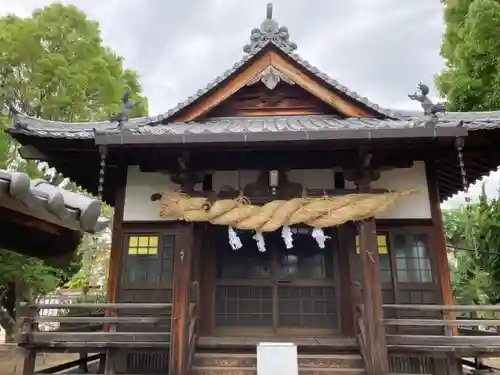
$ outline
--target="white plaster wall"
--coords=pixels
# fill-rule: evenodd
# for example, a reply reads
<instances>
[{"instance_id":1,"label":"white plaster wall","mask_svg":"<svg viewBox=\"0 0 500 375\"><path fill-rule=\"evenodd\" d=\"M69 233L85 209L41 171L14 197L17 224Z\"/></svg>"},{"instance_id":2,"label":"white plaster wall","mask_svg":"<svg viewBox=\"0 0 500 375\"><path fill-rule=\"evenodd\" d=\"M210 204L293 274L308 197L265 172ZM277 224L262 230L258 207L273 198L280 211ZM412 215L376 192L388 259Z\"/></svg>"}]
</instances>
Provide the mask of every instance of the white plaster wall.
<instances>
[{"instance_id":1,"label":"white plaster wall","mask_svg":"<svg viewBox=\"0 0 500 375\"><path fill-rule=\"evenodd\" d=\"M425 169L425 163L422 161L416 161L412 167L408 168L404 168L394 169L382 172L379 180L372 183L372 188L397 190L418 189L418 193L413 194L399 200L389 209L378 216L376 218L393 219L401 218L410 219L424 219L431 218L430 204ZM346 180L346 189L354 188L354 184Z\"/></svg>"},{"instance_id":2,"label":"white plaster wall","mask_svg":"<svg viewBox=\"0 0 500 375\"><path fill-rule=\"evenodd\" d=\"M124 216L123 221L151 221L166 220L169 218L159 218L159 201L151 202L151 195L155 193L160 193L168 189L177 189L179 186L171 181L169 176L165 174L154 172L141 172L138 166L129 166L127 174L127 181L125 195Z\"/></svg>"},{"instance_id":3,"label":"white plaster wall","mask_svg":"<svg viewBox=\"0 0 500 375\"><path fill-rule=\"evenodd\" d=\"M414 166L410 168L389 170L382 173L380 179L372 184L374 188L399 189L419 189L418 193L400 200L390 209L377 217L382 218L430 218L430 206L425 171L425 166L423 162L415 162ZM128 171L124 212L124 221L150 221L167 220L159 217L159 203L151 201L150 196L155 193L160 193L170 188L178 188L178 185L172 183L168 175L155 172L141 172L137 166L131 166ZM312 169L310 170L291 170L288 175L290 180L301 184L310 189L334 189L333 171L329 169ZM244 187L248 183L256 181L259 171L218 171L214 173L212 182L214 191L219 191L225 184L234 188ZM355 188L353 183L346 181L346 189ZM202 186L197 186L194 190L199 190Z\"/></svg>"}]
</instances>

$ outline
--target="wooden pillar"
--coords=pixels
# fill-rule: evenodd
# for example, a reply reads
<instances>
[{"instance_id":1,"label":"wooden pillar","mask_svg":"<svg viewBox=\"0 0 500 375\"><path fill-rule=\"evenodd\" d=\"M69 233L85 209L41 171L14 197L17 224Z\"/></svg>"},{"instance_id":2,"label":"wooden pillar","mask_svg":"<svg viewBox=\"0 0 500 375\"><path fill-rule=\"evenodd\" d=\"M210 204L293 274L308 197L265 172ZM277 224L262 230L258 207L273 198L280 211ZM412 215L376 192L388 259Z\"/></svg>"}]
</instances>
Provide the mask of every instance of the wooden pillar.
<instances>
[{"instance_id":1,"label":"wooden pillar","mask_svg":"<svg viewBox=\"0 0 500 375\"><path fill-rule=\"evenodd\" d=\"M108 271L107 300L110 303L116 303L116 298L118 281L120 277L119 273L120 269L121 256L123 244L123 220L125 200L125 194L127 174L127 166L121 161L118 166L117 174L117 182L115 194L115 201L114 208L115 208L112 225L112 236L110 257Z\"/></svg>"},{"instance_id":2,"label":"wooden pillar","mask_svg":"<svg viewBox=\"0 0 500 375\"><path fill-rule=\"evenodd\" d=\"M446 244L442 214L440 204L438 185L435 173L435 164L433 158L429 158L425 163L426 175L429 197L431 216L433 225L432 236L432 244L433 276L437 281L437 287L441 301L443 305L454 305L450 273L448 263ZM462 371L461 359L452 354L447 354L444 360L435 360L435 367L440 368L445 367L446 373L450 375L460 375ZM458 336L458 331L457 327L445 327L444 330L445 335ZM456 319L456 313L451 311L443 313L443 318L452 320Z\"/></svg>"},{"instance_id":3,"label":"wooden pillar","mask_svg":"<svg viewBox=\"0 0 500 375\"><path fill-rule=\"evenodd\" d=\"M193 225L188 223L179 223L178 245L175 250L174 260L172 312L171 327L170 350L169 375L183 375L187 362L189 339L188 335L189 327L189 296L191 277L191 265L193 258Z\"/></svg>"},{"instance_id":4,"label":"wooden pillar","mask_svg":"<svg viewBox=\"0 0 500 375\"><path fill-rule=\"evenodd\" d=\"M433 160L430 159L425 162L427 182L428 186L431 215L433 226L432 250L436 267L433 275L437 276L439 286L443 305L453 305L453 301L452 286L450 276L445 238L443 221L438 192L438 187L435 174L435 166ZM449 316L450 319L454 319L454 313L453 316Z\"/></svg>"},{"instance_id":5,"label":"wooden pillar","mask_svg":"<svg viewBox=\"0 0 500 375\"><path fill-rule=\"evenodd\" d=\"M24 359L23 364L23 370L22 374L25 375L34 375L35 373L36 355L37 357L36 349L32 348L30 348L26 350Z\"/></svg>"},{"instance_id":6,"label":"wooden pillar","mask_svg":"<svg viewBox=\"0 0 500 375\"><path fill-rule=\"evenodd\" d=\"M363 317L365 338L364 336L365 352L365 367L367 375L387 375L389 371L385 329L383 319L383 304L379 270L380 268L376 227L374 218L369 218L358 223L360 248L360 255L362 267L364 275L363 280L363 307L364 312ZM361 167L357 172L356 184L360 193L368 193L371 191L370 182L376 178L378 174L370 170L369 165L371 158L370 154L362 155Z\"/></svg>"},{"instance_id":7,"label":"wooden pillar","mask_svg":"<svg viewBox=\"0 0 500 375\"><path fill-rule=\"evenodd\" d=\"M355 337L355 323L354 304L351 277L351 252L356 251L353 248L356 232L354 226L350 224L346 224L339 227L338 232L338 239L337 244L331 246L339 246L333 251L338 251L338 259L340 276L339 279L340 283L339 288L340 294L341 332L342 336L349 337Z\"/></svg>"}]
</instances>

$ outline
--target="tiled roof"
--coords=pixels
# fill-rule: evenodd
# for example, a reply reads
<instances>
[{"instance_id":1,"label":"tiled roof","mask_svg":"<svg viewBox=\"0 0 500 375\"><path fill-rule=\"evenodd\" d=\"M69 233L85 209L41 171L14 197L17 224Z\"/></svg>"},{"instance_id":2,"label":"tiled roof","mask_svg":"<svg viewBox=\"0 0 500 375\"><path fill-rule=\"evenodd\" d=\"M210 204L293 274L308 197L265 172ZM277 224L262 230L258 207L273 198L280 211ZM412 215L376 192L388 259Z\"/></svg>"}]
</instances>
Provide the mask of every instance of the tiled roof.
<instances>
[{"instance_id":1,"label":"tiled roof","mask_svg":"<svg viewBox=\"0 0 500 375\"><path fill-rule=\"evenodd\" d=\"M299 132L315 132L339 130L362 130L407 129L424 126L426 119L405 118L401 120L365 118L340 118L334 115L312 115L308 116L286 116L213 118L202 122L174 123L156 125L147 118L135 119L124 124L124 134L143 135L173 135L237 133L243 134ZM15 134L26 134L40 137L78 139L91 139L98 135L117 136L116 125L108 122L71 124L40 120L17 114L14 129L9 130ZM439 125L445 127L457 126L460 121L460 116L454 116L455 118L446 119Z\"/></svg>"},{"instance_id":2,"label":"tiled roof","mask_svg":"<svg viewBox=\"0 0 500 375\"><path fill-rule=\"evenodd\" d=\"M289 33L287 27L279 27L278 23L272 18L272 5L270 10L268 3L267 16L259 29L255 29L251 31L250 44L244 46L245 55L229 69L222 74L218 76L204 88L199 90L194 94L165 113L155 117L152 122L159 123L169 118L181 110L194 102L218 86L224 81L232 76L241 68L252 60L267 47L272 45L284 54L295 61L304 69L321 80L328 86L359 102L375 111L384 117L398 118L391 110L385 109L363 97L357 93L344 86L324 73L294 52L297 47L295 43L289 40Z\"/></svg>"},{"instance_id":3,"label":"tiled roof","mask_svg":"<svg viewBox=\"0 0 500 375\"><path fill-rule=\"evenodd\" d=\"M171 117L181 110L194 102L215 88L224 81L228 79L254 57L258 54L269 44L273 45L289 57L295 61L303 68L317 77L333 89L341 92L351 98L362 103L367 107L377 112L384 117L397 118L397 115L389 109L385 109L366 98L353 91L352 91L324 73L294 52L289 52L272 41L267 41L264 45L260 47L253 52L246 55L239 61L234 64L231 69L227 70L202 89L198 90L194 95L189 97L184 101L179 103L174 107L165 113L156 116L150 119L154 123L159 123Z\"/></svg>"},{"instance_id":4,"label":"tiled roof","mask_svg":"<svg viewBox=\"0 0 500 375\"><path fill-rule=\"evenodd\" d=\"M486 130L500 128L500 111L485 111L483 112L446 112L440 115L439 118L441 124L447 124L460 122L469 130ZM416 111L394 110L394 111L400 118L412 120L424 118L422 112Z\"/></svg>"},{"instance_id":5,"label":"tiled roof","mask_svg":"<svg viewBox=\"0 0 500 375\"><path fill-rule=\"evenodd\" d=\"M35 212L39 211L50 214L61 223L76 224L83 232L95 233L103 230L109 225L109 220L100 216L101 214L101 201L83 195L74 193L54 186L43 180L31 180L26 174L17 172L12 172L0 169L0 199L6 194L22 203L31 210Z\"/></svg>"},{"instance_id":6,"label":"tiled roof","mask_svg":"<svg viewBox=\"0 0 500 375\"><path fill-rule=\"evenodd\" d=\"M110 131L116 128L118 124L107 121L95 122L70 123L46 120L36 118L22 114L17 114L14 116L12 133L17 133L33 135L41 137L54 138L85 139L92 139L94 136L93 131L101 132ZM145 117L130 119L126 126L138 126L148 124L148 118Z\"/></svg>"}]
</instances>

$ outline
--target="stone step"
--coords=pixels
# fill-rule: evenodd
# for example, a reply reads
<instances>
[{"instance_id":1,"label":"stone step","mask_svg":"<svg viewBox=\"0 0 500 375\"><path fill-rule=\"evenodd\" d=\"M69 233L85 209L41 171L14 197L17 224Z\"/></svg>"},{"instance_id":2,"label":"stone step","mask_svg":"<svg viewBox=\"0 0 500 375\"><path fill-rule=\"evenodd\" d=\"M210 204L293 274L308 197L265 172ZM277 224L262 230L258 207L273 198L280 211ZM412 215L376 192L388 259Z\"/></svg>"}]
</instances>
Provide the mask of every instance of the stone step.
<instances>
[{"instance_id":1,"label":"stone step","mask_svg":"<svg viewBox=\"0 0 500 375\"><path fill-rule=\"evenodd\" d=\"M193 366L191 373L194 375L256 375L257 371L256 367L220 367L214 366L216 367L202 366L204 367ZM301 368L299 371L299 375L364 375L364 369L332 368Z\"/></svg>"},{"instance_id":2,"label":"stone step","mask_svg":"<svg viewBox=\"0 0 500 375\"><path fill-rule=\"evenodd\" d=\"M324 368L328 369L335 368L363 368L363 362L360 355L350 354L298 354L299 368L309 369L310 368ZM203 367L255 367L257 363L256 354L244 353L196 353L193 363L194 366Z\"/></svg>"}]
</instances>

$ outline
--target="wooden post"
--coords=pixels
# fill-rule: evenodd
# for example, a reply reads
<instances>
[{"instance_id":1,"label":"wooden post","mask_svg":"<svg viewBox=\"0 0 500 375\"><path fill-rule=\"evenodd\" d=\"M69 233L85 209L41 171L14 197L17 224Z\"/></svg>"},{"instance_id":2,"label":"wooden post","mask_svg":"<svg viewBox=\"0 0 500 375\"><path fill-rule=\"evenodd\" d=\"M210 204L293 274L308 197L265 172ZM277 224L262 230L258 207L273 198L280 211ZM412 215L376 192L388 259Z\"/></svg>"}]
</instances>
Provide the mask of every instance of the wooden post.
<instances>
[{"instance_id":1,"label":"wooden post","mask_svg":"<svg viewBox=\"0 0 500 375\"><path fill-rule=\"evenodd\" d=\"M176 247L174 257L173 292L171 330L169 375L183 375L188 361L188 351L189 339L188 335L189 327L189 295L191 280L191 265L193 257L193 228L192 224L186 223L179 223L179 229L178 244Z\"/></svg>"},{"instance_id":2,"label":"wooden post","mask_svg":"<svg viewBox=\"0 0 500 375\"><path fill-rule=\"evenodd\" d=\"M433 158L431 157L425 161L426 176L428 188L430 205L431 216L433 225L433 244L432 248L433 260L433 275L437 280L441 300L443 305L454 305L452 287L449 269L446 244L442 214L440 204L438 185L435 173L435 164ZM451 375L460 374L462 370L461 362L459 358L452 354L446 354L446 360L445 362L447 373ZM446 336L458 336L458 327L445 327L444 332ZM453 320L457 318L454 311L443 312L443 319Z\"/></svg>"},{"instance_id":3,"label":"wooden post","mask_svg":"<svg viewBox=\"0 0 500 375\"><path fill-rule=\"evenodd\" d=\"M26 290L26 286L23 281L17 280L15 285L16 291L16 331L17 341L21 340L24 334L24 328L27 327L26 334L29 335L37 330L37 323L34 322L37 315L37 309L33 306L34 302L31 297L31 290ZM26 349L23 364L23 375L33 375L35 371L37 352L35 348L30 347ZM27 324L25 324L25 319L27 319Z\"/></svg>"},{"instance_id":4,"label":"wooden post","mask_svg":"<svg viewBox=\"0 0 500 375\"><path fill-rule=\"evenodd\" d=\"M36 356L37 354L35 349L34 348L30 348L26 351L23 363L23 375L34 375L35 373Z\"/></svg>"},{"instance_id":5,"label":"wooden post","mask_svg":"<svg viewBox=\"0 0 500 375\"><path fill-rule=\"evenodd\" d=\"M374 218L370 218L359 223L360 257L364 275L363 280L363 308L364 312L363 317L365 332L366 355L365 364L367 375L387 375L389 370L388 367L388 353L386 343L386 338L385 329L383 321L383 304L379 270L380 268L376 227ZM357 184L359 193L369 193L371 190L370 183L374 178L375 174L369 169L370 155L364 155L362 167L358 173Z\"/></svg>"},{"instance_id":6,"label":"wooden post","mask_svg":"<svg viewBox=\"0 0 500 375\"><path fill-rule=\"evenodd\" d=\"M107 347L104 361L104 375L114 375L116 372L116 357L117 353L115 348L108 348ZM116 332L117 328L116 324L112 322L109 326L109 332Z\"/></svg>"},{"instance_id":7,"label":"wooden post","mask_svg":"<svg viewBox=\"0 0 500 375\"><path fill-rule=\"evenodd\" d=\"M433 226L433 251L435 264L433 276L437 276L440 289L441 300L444 305L453 305L453 301L452 288L449 269L443 221L438 192L438 188L435 173L435 166L433 161L430 159L425 162L427 182L429 193L431 215ZM455 319L455 312L447 312L444 317L451 320ZM455 327L452 334L457 335L457 331Z\"/></svg>"}]
</instances>

